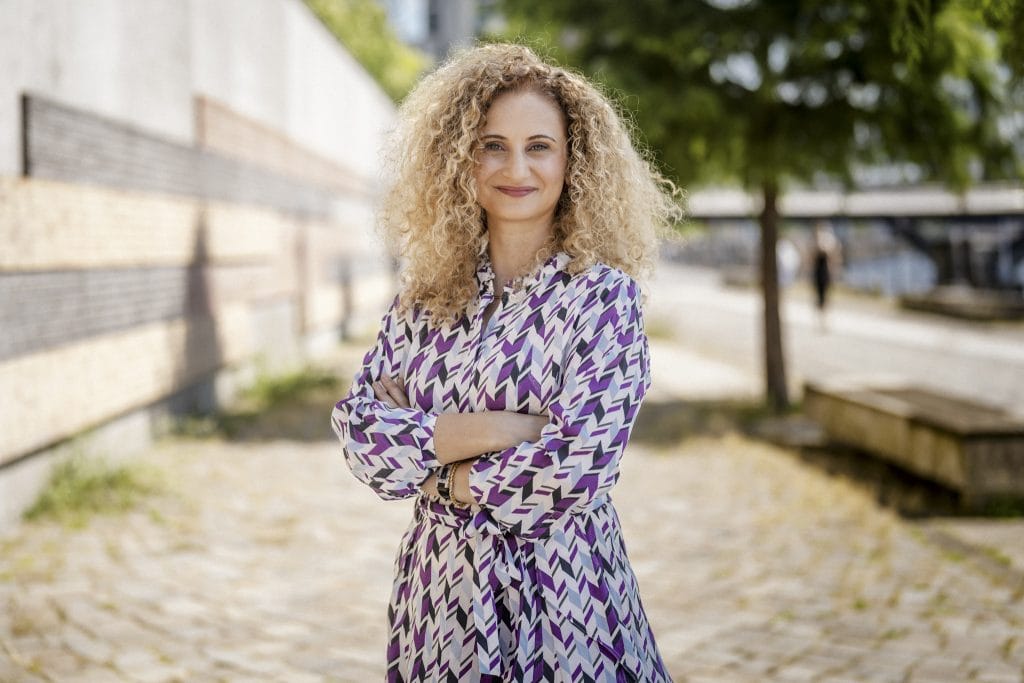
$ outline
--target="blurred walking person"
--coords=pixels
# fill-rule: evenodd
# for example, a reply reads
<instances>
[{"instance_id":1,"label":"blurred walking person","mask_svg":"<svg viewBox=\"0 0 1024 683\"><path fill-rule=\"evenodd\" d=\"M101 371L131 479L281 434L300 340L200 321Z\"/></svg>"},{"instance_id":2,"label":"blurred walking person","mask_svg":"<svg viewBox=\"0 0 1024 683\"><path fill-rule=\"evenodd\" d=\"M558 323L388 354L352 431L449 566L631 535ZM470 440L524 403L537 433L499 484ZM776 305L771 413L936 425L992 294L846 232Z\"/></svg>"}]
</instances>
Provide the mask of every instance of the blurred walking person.
<instances>
[{"instance_id":1,"label":"blurred walking person","mask_svg":"<svg viewBox=\"0 0 1024 683\"><path fill-rule=\"evenodd\" d=\"M827 332L827 311L829 290L836 279L842 262L840 244L829 225L823 221L818 221L814 228L814 239L811 272L815 290L819 329L823 332Z\"/></svg>"}]
</instances>

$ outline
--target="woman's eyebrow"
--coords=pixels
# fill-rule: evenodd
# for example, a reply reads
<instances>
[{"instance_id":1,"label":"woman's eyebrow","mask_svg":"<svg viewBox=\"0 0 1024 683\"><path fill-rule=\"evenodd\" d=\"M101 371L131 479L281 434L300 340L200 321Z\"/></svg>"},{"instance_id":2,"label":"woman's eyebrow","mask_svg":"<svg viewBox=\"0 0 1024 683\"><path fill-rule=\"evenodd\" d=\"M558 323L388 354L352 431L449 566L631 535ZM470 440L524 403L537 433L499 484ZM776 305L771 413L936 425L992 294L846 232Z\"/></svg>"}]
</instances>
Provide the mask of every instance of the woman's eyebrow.
<instances>
[{"instance_id":1,"label":"woman's eyebrow","mask_svg":"<svg viewBox=\"0 0 1024 683\"><path fill-rule=\"evenodd\" d=\"M545 134L535 134L528 137L527 140L532 140L542 138L550 140L553 142L558 142L555 138L549 135ZM493 133L486 133L481 137L484 139L491 139L508 140L505 136L499 134Z\"/></svg>"}]
</instances>

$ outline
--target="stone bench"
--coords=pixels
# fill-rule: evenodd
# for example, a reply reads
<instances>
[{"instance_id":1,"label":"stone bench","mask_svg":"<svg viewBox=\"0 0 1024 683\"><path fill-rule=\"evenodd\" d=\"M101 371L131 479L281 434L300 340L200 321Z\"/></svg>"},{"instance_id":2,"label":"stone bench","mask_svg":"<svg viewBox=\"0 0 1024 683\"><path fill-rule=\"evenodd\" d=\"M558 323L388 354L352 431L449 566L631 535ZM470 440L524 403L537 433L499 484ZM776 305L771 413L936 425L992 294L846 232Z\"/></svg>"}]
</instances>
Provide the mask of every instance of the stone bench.
<instances>
[{"instance_id":1,"label":"stone bench","mask_svg":"<svg viewBox=\"0 0 1024 683\"><path fill-rule=\"evenodd\" d=\"M847 382L806 382L804 389L804 411L820 425L830 441L865 451L927 479L959 492L964 507L971 509L999 499L1024 499L1024 420L1000 409L950 395L911 386L866 384Z\"/></svg>"},{"instance_id":2,"label":"stone bench","mask_svg":"<svg viewBox=\"0 0 1024 683\"><path fill-rule=\"evenodd\" d=\"M911 310L915 310L978 321L1018 320L1024 317L1024 297L1015 292L976 289L962 286L940 286L925 294L901 296L899 300L901 307Z\"/></svg>"}]
</instances>

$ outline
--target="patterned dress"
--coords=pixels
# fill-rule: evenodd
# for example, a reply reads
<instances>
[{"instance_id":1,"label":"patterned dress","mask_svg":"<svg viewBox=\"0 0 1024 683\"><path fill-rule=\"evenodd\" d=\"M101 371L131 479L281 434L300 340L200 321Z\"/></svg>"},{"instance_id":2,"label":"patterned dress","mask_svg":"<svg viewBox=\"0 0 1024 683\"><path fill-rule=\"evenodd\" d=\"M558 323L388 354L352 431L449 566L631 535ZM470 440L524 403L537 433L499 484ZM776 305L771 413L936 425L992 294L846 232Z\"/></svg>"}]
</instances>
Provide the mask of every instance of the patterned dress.
<instances>
[{"instance_id":1,"label":"patterned dress","mask_svg":"<svg viewBox=\"0 0 1024 683\"><path fill-rule=\"evenodd\" d=\"M562 251L504 293L485 330L484 311L494 300L493 273L485 246L478 259L479 296L459 323L445 328L428 325L415 311L399 316L392 301L375 345L368 353L347 397L336 404L331 419L353 474L386 500L420 495L398 553L389 608L388 681L669 681L645 614L609 493L618 478L619 462L651 376L637 284L623 272L601 264L573 277L563 269L571 258ZM485 455L472 466L469 485L480 506L461 510L420 494L418 487L439 465L434 453L433 432L438 413L507 410L551 416L539 440ZM404 377L411 408L391 408L374 397L371 382L385 374Z\"/></svg>"}]
</instances>

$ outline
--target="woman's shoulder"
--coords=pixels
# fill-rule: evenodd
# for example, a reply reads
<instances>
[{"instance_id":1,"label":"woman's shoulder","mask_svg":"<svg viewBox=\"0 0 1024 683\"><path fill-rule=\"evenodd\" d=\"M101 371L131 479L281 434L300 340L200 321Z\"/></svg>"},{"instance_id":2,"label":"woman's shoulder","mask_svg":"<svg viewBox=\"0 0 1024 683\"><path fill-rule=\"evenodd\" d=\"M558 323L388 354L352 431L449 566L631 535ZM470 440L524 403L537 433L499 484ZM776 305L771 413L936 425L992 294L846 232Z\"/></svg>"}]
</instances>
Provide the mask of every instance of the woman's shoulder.
<instances>
[{"instance_id":1,"label":"woman's shoulder","mask_svg":"<svg viewBox=\"0 0 1024 683\"><path fill-rule=\"evenodd\" d=\"M406 292L401 290L393 296L385 314L385 320L397 329L407 329L414 326L423 315L422 305L409 299Z\"/></svg>"},{"instance_id":2,"label":"woman's shoulder","mask_svg":"<svg viewBox=\"0 0 1024 683\"><path fill-rule=\"evenodd\" d=\"M571 278L568 288L572 292L571 298L585 304L599 301L608 302L621 299L639 301L640 295L640 288L638 283L631 275L620 269L599 261Z\"/></svg>"},{"instance_id":3,"label":"woman's shoulder","mask_svg":"<svg viewBox=\"0 0 1024 683\"><path fill-rule=\"evenodd\" d=\"M450 330L455 327L468 328L469 324L466 312L446 318L433 317L424 303L411 298L405 290L401 290L393 299L386 315L397 330L407 335L420 334L436 329L445 330Z\"/></svg>"},{"instance_id":4,"label":"woman's shoulder","mask_svg":"<svg viewBox=\"0 0 1024 683\"><path fill-rule=\"evenodd\" d=\"M565 300L571 309L582 311L597 308L606 308L610 306L630 307L641 307L641 293L639 285L628 272L599 261L589 267L573 275L567 284L565 292Z\"/></svg>"}]
</instances>

